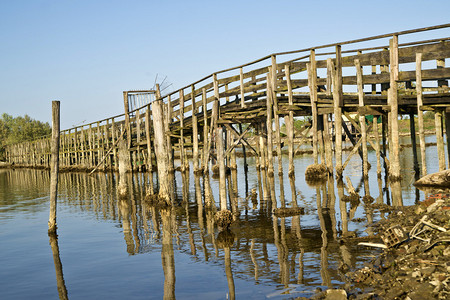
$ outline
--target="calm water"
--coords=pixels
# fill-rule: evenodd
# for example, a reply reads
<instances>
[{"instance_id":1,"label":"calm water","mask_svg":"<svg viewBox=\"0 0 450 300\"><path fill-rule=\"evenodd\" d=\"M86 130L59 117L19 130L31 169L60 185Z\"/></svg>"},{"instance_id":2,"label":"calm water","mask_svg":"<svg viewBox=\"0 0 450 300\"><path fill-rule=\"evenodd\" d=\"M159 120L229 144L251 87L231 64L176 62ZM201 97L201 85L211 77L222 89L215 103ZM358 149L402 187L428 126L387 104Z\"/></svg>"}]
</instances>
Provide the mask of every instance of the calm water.
<instances>
[{"instance_id":1,"label":"calm water","mask_svg":"<svg viewBox=\"0 0 450 300\"><path fill-rule=\"evenodd\" d=\"M339 238L346 233L359 236L367 235L366 226L384 216L378 212L369 210L362 202L356 206L339 200L347 192L331 181L320 187L311 187L306 184L303 175L307 166L312 163L312 157L304 155L295 159L296 177L293 181L286 176L275 176L273 184L255 171L254 159L250 158L248 175L240 167L234 177L230 176L230 189L237 189L234 208L240 215L229 233L220 233L214 228L212 215L197 204L202 198L204 179L192 176L184 179L178 171L175 178L177 194L176 205L170 210L159 210L146 204L144 197L150 178L145 174L129 175L130 197L120 201L116 194L116 177L112 174L61 174L59 183L58 210L58 240L51 240L47 234L49 199L49 173L41 170L0 170L0 299L57 299L66 295L71 299L155 299L168 298L189 299L263 298L282 299L312 295L315 288L341 287L344 281L339 267L344 264L352 268L358 267L374 256L376 250L361 248L355 243L339 243ZM370 194L377 202L410 205L425 198L424 194L410 185L414 180L411 147L402 150L403 181L394 189L386 188L384 178L377 180L375 154L369 154L372 166L367 184L361 181L360 159L355 157L345 172L361 195ZM297 205L305 208L305 215L278 219L271 212L275 206L280 207L284 202L288 206ZM437 170L436 147L428 147L429 173ZM218 180L211 178L214 200L218 203ZM250 196L252 188L258 193L255 199Z\"/></svg>"}]
</instances>

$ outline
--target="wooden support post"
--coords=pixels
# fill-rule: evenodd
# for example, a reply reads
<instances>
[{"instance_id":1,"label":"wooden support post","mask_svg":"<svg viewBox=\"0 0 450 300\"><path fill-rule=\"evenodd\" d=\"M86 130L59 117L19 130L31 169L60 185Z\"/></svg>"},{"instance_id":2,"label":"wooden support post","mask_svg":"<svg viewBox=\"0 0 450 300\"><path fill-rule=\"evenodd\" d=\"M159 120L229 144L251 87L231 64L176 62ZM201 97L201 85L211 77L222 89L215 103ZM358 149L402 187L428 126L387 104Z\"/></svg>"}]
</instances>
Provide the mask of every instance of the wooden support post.
<instances>
[{"instance_id":1,"label":"wooden support post","mask_svg":"<svg viewBox=\"0 0 450 300\"><path fill-rule=\"evenodd\" d=\"M367 138L366 125L365 116L360 112L359 119L361 131L362 146L363 158L363 174L364 178L368 178L368 172L369 166L368 159ZM358 93L359 105L362 109L365 106L364 95L362 67L358 58L354 60L357 76L357 85Z\"/></svg>"},{"instance_id":2,"label":"wooden support post","mask_svg":"<svg viewBox=\"0 0 450 300\"><path fill-rule=\"evenodd\" d=\"M170 132L170 125L172 121L172 118L173 108L171 100L171 96L169 95L167 99L167 104L165 105L164 112L164 119L166 138L166 145L168 153L169 166L168 168L170 173L174 173L174 156L172 142ZM159 84L156 85L157 89L156 91L157 95L156 99L162 99L161 96L160 91Z\"/></svg>"},{"instance_id":3,"label":"wooden support post","mask_svg":"<svg viewBox=\"0 0 450 300\"><path fill-rule=\"evenodd\" d=\"M197 108L195 98L195 86L191 84L191 90L192 112L192 128L193 134L192 132L193 150L193 163L194 173L197 173L199 170L199 156L198 129Z\"/></svg>"},{"instance_id":4,"label":"wooden support post","mask_svg":"<svg viewBox=\"0 0 450 300\"><path fill-rule=\"evenodd\" d=\"M293 111L289 109L289 115L287 120L285 116L285 121L288 139L288 151L289 165L289 169L288 173L291 178L295 173L293 160L294 156L294 128ZM291 78L290 73L290 67L287 63L285 66L285 74L287 83L288 93L288 103L290 106L293 105L293 95Z\"/></svg>"},{"instance_id":5,"label":"wooden support post","mask_svg":"<svg viewBox=\"0 0 450 300\"><path fill-rule=\"evenodd\" d=\"M187 164L188 164L184 146L184 91L181 89L179 92L179 102L180 107L179 111L180 115L179 114L180 122L180 150L181 170L183 173L184 171L185 173Z\"/></svg>"},{"instance_id":6,"label":"wooden support post","mask_svg":"<svg viewBox=\"0 0 450 300\"><path fill-rule=\"evenodd\" d=\"M167 142L165 134L164 115L163 103L161 99L152 102L153 129L154 127L154 138L155 152L157 160L157 164L159 187L159 196L160 200L164 201L168 204L172 204L172 200L170 197L173 193L172 189L171 191L172 185L170 184L169 167L169 159L168 155Z\"/></svg>"},{"instance_id":7,"label":"wooden support post","mask_svg":"<svg viewBox=\"0 0 450 300\"><path fill-rule=\"evenodd\" d=\"M271 69L269 66L269 72L267 75L267 95L266 99L267 117L267 124L266 122L267 130L267 163L266 163L268 170L268 174L269 176L273 176L274 172L273 163L273 141L272 134L273 130L272 128L273 124L272 117L272 108L273 110L272 95L271 73Z\"/></svg>"},{"instance_id":8,"label":"wooden support post","mask_svg":"<svg viewBox=\"0 0 450 300\"><path fill-rule=\"evenodd\" d=\"M240 91L241 99L240 104L241 102L241 107L243 108L245 107L245 103L244 86L244 82L243 69L241 66L240 71Z\"/></svg>"},{"instance_id":9,"label":"wooden support post","mask_svg":"<svg viewBox=\"0 0 450 300\"><path fill-rule=\"evenodd\" d=\"M217 157L219 168L219 186L220 206L220 210L226 210L227 208L227 204L226 183L225 160L224 156L223 135L223 128L222 126L218 126L216 130L216 139L217 153Z\"/></svg>"},{"instance_id":10,"label":"wooden support post","mask_svg":"<svg viewBox=\"0 0 450 300\"><path fill-rule=\"evenodd\" d=\"M335 130L335 159L336 163L335 167L336 171L336 178L342 178L343 169L342 166L342 109L343 103L342 80L342 67L341 46L337 44L336 49L336 66L332 68L333 88L333 102L334 106Z\"/></svg>"},{"instance_id":11,"label":"wooden support post","mask_svg":"<svg viewBox=\"0 0 450 300\"><path fill-rule=\"evenodd\" d=\"M147 168L149 172L153 171L152 159L152 155L151 136L151 128L150 109L150 105L148 105L146 110L145 113L145 129L146 133L147 151Z\"/></svg>"},{"instance_id":12,"label":"wooden support post","mask_svg":"<svg viewBox=\"0 0 450 300\"><path fill-rule=\"evenodd\" d=\"M101 136L100 127L100 122L97 122L97 129L96 127L97 135L96 133L97 139L97 158L96 162L98 163L101 159L101 157L103 157L102 153L103 141ZM132 134L129 131L125 129L128 135ZM75 137L77 136L76 131L75 133ZM130 145L129 143L127 146ZM74 139L78 140L77 139L77 138ZM77 148L78 147L74 148L77 149ZM77 163L78 165L78 160Z\"/></svg>"},{"instance_id":13,"label":"wooden support post","mask_svg":"<svg viewBox=\"0 0 450 300\"><path fill-rule=\"evenodd\" d=\"M445 119L446 133L447 149L448 167L450 170L450 113L446 112L445 115Z\"/></svg>"},{"instance_id":14,"label":"wooden support post","mask_svg":"<svg viewBox=\"0 0 450 300\"><path fill-rule=\"evenodd\" d=\"M323 120L323 127L324 125L323 135L325 155L325 160L328 172L331 174L333 173L333 157L331 140L331 136L329 130L329 125L328 114L325 114L322 116Z\"/></svg>"},{"instance_id":15,"label":"wooden support post","mask_svg":"<svg viewBox=\"0 0 450 300\"><path fill-rule=\"evenodd\" d=\"M51 151L50 178L50 211L48 225L48 233L56 232L57 225L56 221L57 213L57 194L58 184L59 164L60 122L60 101L52 101L52 128Z\"/></svg>"},{"instance_id":16,"label":"wooden support post","mask_svg":"<svg viewBox=\"0 0 450 300\"><path fill-rule=\"evenodd\" d=\"M435 123L436 135L437 147L439 163L439 171L444 171L446 166L445 157L444 142L443 138L442 123L442 110L435 109Z\"/></svg>"},{"instance_id":17,"label":"wooden support post","mask_svg":"<svg viewBox=\"0 0 450 300\"><path fill-rule=\"evenodd\" d=\"M118 138L116 126L114 117L113 119L112 117L111 127L112 137L112 143L115 144ZM117 163L118 165L117 156L117 151L116 147L113 147L113 155L112 168L113 170L117 169ZM92 157L92 153L91 151L91 155ZM91 148L92 150L92 147Z\"/></svg>"},{"instance_id":18,"label":"wooden support post","mask_svg":"<svg viewBox=\"0 0 450 300\"><path fill-rule=\"evenodd\" d=\"M426 147L425 143L424 124L423 113L421 109L423 105L422 81L422 53L416 53L416 83L417 105L418 124L419 134L420 152L421 156L421 169L422 171L421 176L425 176L427 174L426 157Z\"/></svg>"},{"instance_id":19,"label":"wooden support post","mask_svg":"<svg viewBox=\"0 0 450 300\"><path fill-rule=\"evenodd\" d=\"M446 137L447 143L447 149L449 167L450 165L450 113L442 111L443 116L445 116ZM437 69L441 69L445 68L445 59L439 59L436 61L437 65ZM438 80L438 88L448 87L448 81L446 80ZM445 154L443 153L439 156L445 158ZM444 148L441 152L445 152ZM445 161L444 163L444 170L445 168ZM442 143L443 145L443 141L442 139ZM440 89L439 92L441 92Z\"/></svg>"},{"instance_id":20,"label":"wooden support post","mask_svg":"<svg viewBox=\"0 0 450 300\"><path fill-rule=\"evenodd\" d=\"M282 148L280 127L279 112L277 93L277 70L276 57L272 54L272 75L271 86L273 109L274 113L275 129L277 148L278 175L283 175L282 158Z\"/></svg>"},{"instance_id":21,"label":"wooden support post","mask_svg":"<svg viewBox=\"0 0 450 300\"><path fill-rule=\"evenodd\" d=\"M318 124L317 101L317 82L316 67L315 54L315 50L311 50L310 57L310 63L306 63L308 75L308 84L310 92L310 98L312 115L313 137L313 151L314 163L318 165Z\"/></svg>"},{"instance_id":22,"label":"wooden support post","mask_svg":"<svg viewBox=\"0 0 450 300\"><path fill-rule=\"evenodd\" d=\"M399 71L398 52L398 36L394 35L390 42L390 92L388 92L388 101L391 108L391 135L392 153L390 153L390 173L389 175L391 180L399 180L401 177L400 156L399 149L399 141L398 118L398 98L397 83Z\"/></svg>"},{"instance_id":23,"label":"wooden support post","mask_svg":"<svg viewBox=\"0 0 450 300\"><path fill-rule=\"evenodd\" d=\"M206 90L204 87L202 90L202 104L204 117L203 132L203 157L202 168L205 173L207 173L209 168L209 162L208 164L209 156L209 145L208 132L207 111L207 99Z\"/></svg>"},{"instance_id":24,"label":"wooden support post","mask_svg":"<svg viewBox=\"0 0 450 300\"><path fill-rule=\"evenodd\" d=\"M140 152L141 132L141 123L140 110L136 110L135 114L136 126L136 138L137 150L135 153L135 158L136 158L133 162L133 167L135 168L137 167L139 172L141 171L140 156Z\"/></svg>"},{"instance_id":25,"label":"wooden support post","mask_svg":"<svg viewBox=\"0 0 450 300\"><path fill-rule=\"evenodd\" d=\"M131 137L132 139L131 132L131 128L129 112L129 107L128 92L124 91L123 94L124 102L125 120L125 126L127 133L128 148L129 147L131 147Z\"/></svg>"},{"instance_id":26,"label":"wooden support post","mask_svg":"<svg viewBox=\"0 0 450 300\"><path fill-rule=\"evenodd\" d=\"M127 176L126 174L130 166L130 153L128 149L127 143L124 139L120 139L118 145L119 174L119 178L118 193L120 198L125 198L128 194Z\"/></svg>"},{"instance_id":27,"label":"wooden support post","mask_svg":"<svg viewBox=\"0 0 450 300\"><path fill-rule=\"evenodd\" d=\"M378 119L375 115L373 121L373 133L375 137L375 148L377 160L377 175L380 176L381 176L381 163L380 146L380 142L378 130Z\"/></svg>"},{"instance_id":28,"label":"wooden support post","mask_svg":"<svg viewBox=\"0 0 450 300\"><path fill-rule=\"evenodd\" d=\"M372 65L371 68L371 73L372 75L376 75L376 69L377 69L376 65ZM372 95L376 95L376 84L372 84Z\"/></svg>"},{"instance_id":29,"label":"wooden support post","mask_svg":"<svg viewBox=\"0 0 450 300\"><path fill-rule=\"evenodd\" d=\"M244 172L247 172L248 170L247 158L246 153L246 148L244 144L242 143L241 143L243 151L244 167ZM241 135L243 134L243 130L242 125L240 122L238 126L239 127L239 131Z\"/></svg>"},{"instance_id":30,"label":"wooden support post","mask_svg":"<svg viewBox=\"0 0 450 300\"><path fill-rule=\"evenodd\" d=\"M416 134L415 126L414 113L410 113L409 115L410 119L410 126L411 140L412 144L413 158L414 170L417 175L419 174L419 167L417 151Z\"/></svg>"}]
</instances>

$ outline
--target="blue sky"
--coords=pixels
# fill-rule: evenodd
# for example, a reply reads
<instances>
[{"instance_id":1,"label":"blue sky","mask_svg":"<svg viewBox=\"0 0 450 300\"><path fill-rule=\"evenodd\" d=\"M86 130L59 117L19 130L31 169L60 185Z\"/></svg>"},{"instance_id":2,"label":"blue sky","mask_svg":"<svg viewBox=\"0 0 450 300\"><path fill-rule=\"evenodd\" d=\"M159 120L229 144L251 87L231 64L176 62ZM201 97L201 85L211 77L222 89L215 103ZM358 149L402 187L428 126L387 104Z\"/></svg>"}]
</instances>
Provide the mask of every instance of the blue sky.
<instances>
[{"instance_id":1,"label":"blue sky","mask_svg":"<svg viewBox=\"0 0 450 300\"><path fill-rule=\"evenodd\" d=\"M450 1L294 1L290 0L226 1L146 1L22 0L18 1L0 0L0 91L0 114L5 112L14 116L27 114L36 119L51 122L51 100L61 100L61 127L65 129L84 122L90 122L123 113L122 90L148 89L153 86L156 75L166 77L176 90L216 71L242 64L276 52L281 52L397 31L449 23Z\"/></svg>"}]
</instances>

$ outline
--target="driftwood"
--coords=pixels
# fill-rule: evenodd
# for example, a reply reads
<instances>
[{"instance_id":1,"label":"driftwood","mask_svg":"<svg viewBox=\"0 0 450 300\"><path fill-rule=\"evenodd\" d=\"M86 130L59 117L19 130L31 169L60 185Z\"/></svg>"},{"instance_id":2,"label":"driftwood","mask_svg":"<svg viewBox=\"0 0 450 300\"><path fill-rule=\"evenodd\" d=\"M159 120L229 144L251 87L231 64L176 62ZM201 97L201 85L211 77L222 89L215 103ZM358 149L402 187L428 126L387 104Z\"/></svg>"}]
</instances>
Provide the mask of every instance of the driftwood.
<instances>
[{"instance_id":1,"label":"driftwood","mask_svg":"<svg viewBox=\"0 0 450 300\"><path fill-rule=\"evenodd\" d=\"M431 174L429 174L421 178L414 183L415 186L420 187L422 186L429 187L450 188L450 169L446 170Z\"/></svg>"}]
</instances>

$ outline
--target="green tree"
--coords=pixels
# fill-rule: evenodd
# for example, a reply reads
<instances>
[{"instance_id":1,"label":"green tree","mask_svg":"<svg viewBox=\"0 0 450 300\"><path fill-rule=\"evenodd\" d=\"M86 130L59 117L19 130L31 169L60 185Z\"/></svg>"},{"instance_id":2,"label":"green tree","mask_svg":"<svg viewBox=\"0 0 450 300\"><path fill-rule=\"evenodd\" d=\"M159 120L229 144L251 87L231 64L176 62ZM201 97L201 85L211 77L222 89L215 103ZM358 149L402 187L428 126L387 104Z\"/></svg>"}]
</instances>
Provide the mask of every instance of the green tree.
<instances>
[{"instance_id":1,"label":"green tree","mask_svg":"<svg viewBox=\"0 0 450 300\"><path fill-rule=\"evenodd\" d=\"M50 123L46 123L32 119L31 117L27 115L14 118L14 117L6 113L2 113L0 120L0 160L4 160L4 149L5 145L18 143L26 141L31 141L47 135L51 134L51 128L49 124Z\"/></svg>"}]
</instances>

